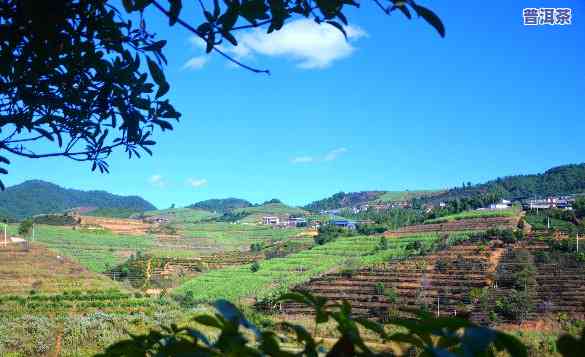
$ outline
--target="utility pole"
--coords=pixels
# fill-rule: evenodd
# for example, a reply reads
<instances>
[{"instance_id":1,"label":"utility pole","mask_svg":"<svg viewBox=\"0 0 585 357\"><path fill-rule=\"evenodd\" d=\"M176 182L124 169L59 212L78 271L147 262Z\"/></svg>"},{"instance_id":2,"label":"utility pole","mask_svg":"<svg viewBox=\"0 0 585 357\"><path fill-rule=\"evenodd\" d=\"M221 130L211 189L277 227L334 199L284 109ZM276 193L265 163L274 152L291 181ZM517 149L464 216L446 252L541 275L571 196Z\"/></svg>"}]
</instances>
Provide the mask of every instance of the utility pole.
<instances>
[{"instance_id":1,"label":"utility pole","mask_svg":"<svg viewBox=\"0 0 585 357\"><path fill-rule=\"evenodd\" d=\"M7 245L7 225L8 224L4 223L4 244L6 248Z\"/></svg>"},{"instance_id":2,"label":"utility pole","mask_svg":"<svg viewBox=\"0 0 585 357\"><path fill-rule=\"evenodd\" d=\"M32 229L32 241L35 241L35 227L33 222Z\"/></svg>"},{"instance_id":3,"label":"utility pole","mask_svg":"<svg viewBox=\"0 0 585 357\"><path fill-rule=\"evenodd\" d=\"M440 317L440 295L438 295L437 298L437 317Z\"/></svg>"},{"instance_id":4,"label":"utility pole","mask_svg":"<svg viewBox=\"0 0 585 357\"><path fill-rule=\"evenodd\" d=\"M551 217L547 216L547 229L551 230L550 229L550 218Z\"/></svg>"}]
</instances>

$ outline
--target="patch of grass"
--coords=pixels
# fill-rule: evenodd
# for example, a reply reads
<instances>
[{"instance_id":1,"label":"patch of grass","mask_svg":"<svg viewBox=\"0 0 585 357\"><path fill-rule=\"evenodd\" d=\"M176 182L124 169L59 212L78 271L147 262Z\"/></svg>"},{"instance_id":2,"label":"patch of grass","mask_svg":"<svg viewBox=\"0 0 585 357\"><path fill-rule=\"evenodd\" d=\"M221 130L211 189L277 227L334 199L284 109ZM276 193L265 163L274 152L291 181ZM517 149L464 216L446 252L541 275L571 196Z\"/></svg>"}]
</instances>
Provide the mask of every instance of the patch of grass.
<instances>
[{"instance_id":1,"label":"patch of grass","mask_svg":"<svg viewBox=\"0 0 585 357\"><path fill-rule=\"evenodd\" d=\"M159 216L163 216L168 217L171 223L195 223L212 218L219 216L218 214L208 211L199 209L185 208L173 208L171 209L167 209L152 211L148 211L143 214L144 217Z\"/></svg>"},{"instance_id":2,"label":"patch of grass","mask_svg":"<svg viewBox=\"0 0 585 357\"><path fill-rule=\"evenodd\" d=\"M518 215L520 212L520 210L516 208L509 208L511 209L499 210L483 210L479 211L477 210L460 212L460 213L449 215L433 219L425 220L424 224L430 224L452 222L452 221L468 219L484 218L501 217L512 217Z\"/></svg>"},{"instance_id":3,"label":"patch of grass","mask_svg":"<svg viewBox=\"0 0 585 357\"><path fill-rule=\"evenodd\" d=\"M118 235L105 231L100 231L96 232L75 230L71 228L54 226L35 225L35 242L44 245L49 249L62 255L71 258L90 270L96 272L103 272L116 265L122 262L131 254L138 251L146 252L153 247L154 238L146 236L138 236ZM14 232L17 227L10 227Z\"/></svg>"}]
</instances>

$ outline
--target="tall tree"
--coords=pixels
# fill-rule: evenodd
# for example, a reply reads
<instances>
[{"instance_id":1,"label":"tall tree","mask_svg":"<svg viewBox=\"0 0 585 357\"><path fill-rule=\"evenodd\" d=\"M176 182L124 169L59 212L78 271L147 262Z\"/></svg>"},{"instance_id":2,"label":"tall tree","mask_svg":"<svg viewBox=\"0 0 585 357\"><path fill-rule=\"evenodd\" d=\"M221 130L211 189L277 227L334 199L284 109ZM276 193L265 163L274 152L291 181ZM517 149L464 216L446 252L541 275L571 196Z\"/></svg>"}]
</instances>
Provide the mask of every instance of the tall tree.
<instances>
[{"instance_id":1,"label":"tall tree","mask_svg":"<svg viewBox=\"0 0 585 357\"><path fill-rule=\"evenodd\" d=\"M60 156L74 160L91 162L93 170L108 172L107 159L115 149L122 149L131 157L140 157L142 151L152 155L153 138L158 130L173 130L171 122L179 120L180 114L165 97L170 88L161 67L168 62L163 53L166 42L148 31L144 9L153 8L161 15L167 17L170 26L178 25L203 39L208 53L213 51L242 67L256 73L270 73L249 66L229 56L218 45L225 42L237 47L236 31L249 28L266 27L268 33L279 30L294 17L312 18L318 23L334 26L345 35L344 25L349 24L344 12L348 6L358 7L356 0L224 0L221 4L218 0L193 2L201 12L201 23L191 25L180 16L183 8L182 0L122 0L125 13L116 7L117 0L5 0L0 3L0 166L0 174L6 174L9 162L4 153L33 159ZM430 10L410 0L372 0L386 15L398 10L410 19L412 11L427 21L444 37L445 29L439 18ZM48 152L38 152L37 141L50 141L54 144ZM137 23L129 20L133 12L140 19ZM0 190L5 187L0 180Z\"/></svg>"}]
</instances>

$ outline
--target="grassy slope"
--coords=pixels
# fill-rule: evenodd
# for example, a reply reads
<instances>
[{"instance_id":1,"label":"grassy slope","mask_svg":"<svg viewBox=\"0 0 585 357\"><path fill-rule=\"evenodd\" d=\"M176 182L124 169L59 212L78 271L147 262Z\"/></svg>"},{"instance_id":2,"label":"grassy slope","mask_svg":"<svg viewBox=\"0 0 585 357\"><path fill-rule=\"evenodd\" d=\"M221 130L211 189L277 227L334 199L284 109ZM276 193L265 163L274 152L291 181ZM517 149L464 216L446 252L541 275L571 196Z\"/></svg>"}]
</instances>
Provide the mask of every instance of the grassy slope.
<instances>
[{"instance_id":1,"label":"grassy slope","mask_svg":"<svg viewBox=\"0 0 585 357\"><path fill-rule=\"evenodd\" d=\"M130 236L113 234L106 231L96 232L86 232L66 227L36 225L35 241L44 245L51 250L70 258L71 258L90 270L96 272L103 272L109 266L111 267L124 261L127 256L139 250L145 252L152 247L154 241L152 237ZM13 234L16 230L16 226L11 226Z\"/></svg>"},{"instance_id":2,"label":"grassy slope","mask_svg":"<svg viewBox=\"0 0 585 357\"><path fill-rule=\"evenodd\" d=\"M28 294L32 289L39 293L59 293L69 290L97 290L120 289L120 285L104 276L89 271L72 260L60 258L58 254L47 249L42 244L33 244L30 250L0 248L0 274L3 278L0 287L0 294Z\"/></svg>"},{"instance_id":3,"label":"grassy slope","mask_svg":"<svg viewBox=\"0 0 585 357\"><path fill-rule=\"evenodd\" d=\"M266 226L259 226L223 223L186 223L181 225L180 235L173 239L151 236L139 236L119 235L104 231L86 231L74 230L68 227L37 225L35 235L37 241L51 250L76 261L90 270L96 272L102 272L122 262L130 255L138 251L156 256L175 257L193 257L210 254L216 252L238 250L248 250L251 244L261 242L268 243L290 238L300 235L304 230L291 228L283 229L276 229ZM16 234L17 225L10 225L11 234Z\"/></svg>"},{"instance_id":4,"label":"grassy slope","mask_svg":"<svg viewBox=\"0 0 585 357\"><path fill-rule=\"evenodd\" d=\"M261 221L262 217L268 215L276 215L280 216L285 215L303 215L307 212L300 208L288 206L284 204L278 203L272 203L259 206L237 209L233 211L236 213L245 212L251 214L243 219L242 222L253 223Z\"/></svg>"},{"instance_id":5,"label":"grassy slope","mask_svg":"<svg viewBox=\"0 0 585 357\"><path fill-rule=\"evenodd\" d=\"M459 220L468 219L480 218L499 217L510 217L518 215L521 212L515 208L500 210L489 211L491 210L477 211L467 211L459 213L428 220L424 222L425 224L442 223Z\"/></svg>"},{"instance_id":6,"label":"grassy slope","mask_svg":"<svg viewBox=\"0 0 585 357\"><path fill-rule=\"evenodd\" d=\"M527 223L531 225L533 229L538 230L544 230L548 229L547 226L547 219L546 215L538 215L529 213L525 217ZM577 228L573 223L554 218L550 218L550 228L554 230L567 231L573 231L577 229Z\"/></svg>"},{"instance_id":7,"label":"grassy slope","mask_svg":"<svg viewBox=\"0 0 585 357\"><path fill-rule=\"evenodd\" d=\"M418 190L416 191L388 191L381 195L375 202L379 202L383 203L401 201L410 200L414 198L421 197L429 196L443 191L439 190Z\"/></svg>"},{"instance_id":8,"label":"grassy slope","mask_svg":"<svg viewBox=\"0 0 585 357\"><path fill-rule=\"evenodd\" d=\"M248 249L252 243L277 241L290 238L301 234L303 230L294 228L277 229L267 226L263 226L223 223L202 223L198 224L184 224L182 230L182 234L187 239L207 239L221 246L226 250L237 250Z\"/></svg>"},{"instance_id":9,"label":"grassy slope","mask_svg":"<svg viewBox=\"0 0 585 357\"><path fill-rule=\"evenodd\" d=\"M346 264L360 266L386 261L393 257L403 256L406 244L416 240L430 242L438 239L438 235L431 234L392 239L389 242L390 249L378 252L374 252L380 238L373 236L342 237L333 242L282 258L277 258L261 262L259 271L253 273L248 266L234 267L211 271L201 275L183 285L176 290L177 295L191 291L195 299L201 301L211 301L219 298L223 298L235 300L247 297L256 297L260 299L277 294L291 286L299 284L308 280L313 277L335 269L343 268Z\"/></svg>"},{"instance_id":10,"label":"grassy slope","mask_svg":"<svg viewBox=\"0 0 585 357\"><path fill-rule=\"evenodd\" d=\"M199 209L183 208L175 208L173 209L167 209L152 211L145 212L143 216L165 216L169 218L172 223L193 223L198 222L207 219L219 216L212 212L207 211Z\"/></svg>"}]
</instances>

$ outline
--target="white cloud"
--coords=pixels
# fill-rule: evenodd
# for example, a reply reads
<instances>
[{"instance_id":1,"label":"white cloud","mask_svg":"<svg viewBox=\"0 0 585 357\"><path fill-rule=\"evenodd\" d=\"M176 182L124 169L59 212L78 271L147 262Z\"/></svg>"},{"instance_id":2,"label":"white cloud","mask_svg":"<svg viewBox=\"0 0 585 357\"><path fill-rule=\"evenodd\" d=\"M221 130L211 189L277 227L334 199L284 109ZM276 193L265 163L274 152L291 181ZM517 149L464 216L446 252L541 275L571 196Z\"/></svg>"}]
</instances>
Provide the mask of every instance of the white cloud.
<instances>
[{"instance_id":1,"label":"white cloud","mask_svg":"<svg viewBox=\"0 0 585 357\"><path fill-rule=\"evenodd\" d=\"M336 160L339 156L348 151L346 148L339 148L332 150L325 155L324 158L325 161L331 161Z\"/></svg>"},{"instance_id":2,"label":"white cloud","mask_svg":"<svg viewBox=\"0 0 585 357\"><path fill-rule=\"evenodd\" d=\"M336 160L339 156L349 151L347 148L342 147L331 150L322 156L301 156L295 157L290 160L292 164L308 163L312 163Z\"/></svg>"},{"instance_id":3,"label":"white cloud","mask_svg":"<svg viewBox=\"0 0 585 357\"><path fill-rule=\"evenodd\" d=\"M149 179L149 183L154 186L159 188L163 188L166 187L167 183L166 182L161 175L156 174L156 175L151 176Z\"/></svg>"},{"instance_id":4,"label":"white cloud","mask_svg":"<svg viewBox=\"0 0 585 357\"><path fill-rule=\"evenodd\" d=\"M200 56L193 57L186 62L182 67L183 71L185 69L197 70L203 68L205 65L209 60L208 56L204 55Z\"/></svg>"},{"instance_id":5,"label":"white cloud","mask_svg":"<svg viewBox=\"0 0 585 357\"><path fill-rule=\"evenodd\" d=\"M238 59L250 59L256 55L291 58L295 60L299 68L310 69L326 68L335 61L350 56L356 49L350 44L368 34L358 26L346 26L347 41L339 30L325 23L319 24L312 20L306 19L300 19L288 23L280 30L267 34L265 28L259 28L238 34L238 46L227 45L218 47ZM189 40L194 46L200 49L205 49L205 42L196 36Z\"/></svg>"},{"instance_id":6,"label":"white cloud","mask_svg":"<svg viewBox=\"0 0 585 357\"><path fill-rule=\"evenodd\" d=\"M202 179L188 178L187 180L187 184L192 187L195 188L206 186L208 182L207 179Z\"/></svg>"},{"instance_id":7,"label":"white cloud","mask_svg":"<svg viewBox=\"0 0 585 357\"><path fill-rule=\"evenodd\" d=\"M303 19L289 22L279 31L267 34L265 29L255 29L240 35L238 46L229 49L231 53L240 58L248 57L256 53L264 56L295 58L298 62L297 67L308 69L323 68L330 66L333 61L349 56L356 49L349 43L367 35L365 31L355 26L349 26L345 27L349 42L347 41L339 30L325 23L320 25L310 19Z\"/></svg>"},{"instance_id":8,"label":"white cloud","mask_svg":"<svg viewBox=\"0 0 585 357\"><path fill-rule=\"evenodd\" d=\"M291 161L293 164L304 163L309 163L314 161L313 157L307 156L299 156L301 157L296 157L291 159Z\"/></svg>"}]
</instances>

